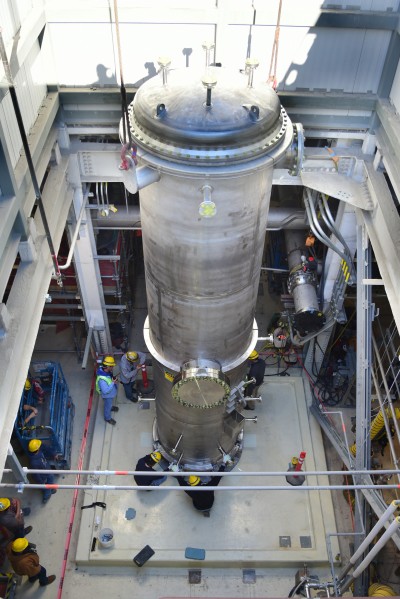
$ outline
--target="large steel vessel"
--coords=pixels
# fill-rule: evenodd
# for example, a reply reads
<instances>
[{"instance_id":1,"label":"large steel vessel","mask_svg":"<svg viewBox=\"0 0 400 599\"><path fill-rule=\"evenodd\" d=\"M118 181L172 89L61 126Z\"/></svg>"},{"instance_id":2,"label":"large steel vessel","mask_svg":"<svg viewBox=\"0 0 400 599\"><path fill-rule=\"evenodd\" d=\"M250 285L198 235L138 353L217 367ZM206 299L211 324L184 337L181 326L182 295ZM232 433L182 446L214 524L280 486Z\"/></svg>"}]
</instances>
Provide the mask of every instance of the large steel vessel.
<instances>
[{"instance_id":1,"label":"large steel vessel","mask_svg":"<svg viewBox=\"0 0 400 599\"><path fill-rule=\"evenodd\" d=\"M155 439L168 460L178 460L183 468L211 469L221 461L223 453L238 454L243 419L234 389L245 377L247 357L256 344L258 333L254 318L274 164L293 149L297 133L273 89L267 84L253 85L253 64L249 60L245 74L220 68L207 68L203 77L190 69L164 71L140 87L129 109L131 136L138 149L139 166L158 172L151 180L158 180L140 190L140 204L148 306L148 317L145 327L145 339L153 360L157 418L154 430Z\"/></svg>"}]
</instances>

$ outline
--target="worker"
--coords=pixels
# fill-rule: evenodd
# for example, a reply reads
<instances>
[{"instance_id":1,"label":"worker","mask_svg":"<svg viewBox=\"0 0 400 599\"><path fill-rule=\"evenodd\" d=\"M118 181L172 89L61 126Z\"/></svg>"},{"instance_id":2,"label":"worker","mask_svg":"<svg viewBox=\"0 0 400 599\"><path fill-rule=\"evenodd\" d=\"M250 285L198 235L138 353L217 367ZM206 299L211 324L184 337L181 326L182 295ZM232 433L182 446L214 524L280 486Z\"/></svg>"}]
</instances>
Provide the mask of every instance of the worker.
<instances>
[{"instance_id":1,"label":"worker","mask_svg":"<svg viewBox=\"0 0 400 599\"><path fill-rule=\"evenodd\" d=\"M28 404L24 404L23 406L23 410L27 413L27 415L23 421L23 425L25 425L32 419L38 415L38 409L34 406Z\"/></svg>"},{"instance_id":2,"label":"worker","mask_svg":"<svg viewBox=\"0 0 400 599\"><path fill-rule=\"evenodd\" d=\"M255 383L251 383L246 386L244 395L247 397L258 397L259 386L263 383L266 366L265 361L259 357L259 353L255 350L253 350L250 355L248 359L249 365L249 369L247 379L255 378ZM243 409L250 410L255 410L255 400L247 400L246 404Z\"/></svg>"},{"instance_id":3,"label":"worker","mask_svg":"<svg viewBox=\"0 0 400 599\"><path fill-rule=\"evenodd\" d=\"M29 457L29 465L31 469L50 470L51 467L46 458L53 458L57 461L63 456L55 455L44 445L43 445L41 440L35 438L30 440L28 445ZM36 473L32 475L36 484L54 485L54 475L50 473ZM50 499L51 495L57 493L56 489L45 488L43 491L43 503L45 504Z\"/></svg>"},{"instance_id":4,"label":"worker","mask_svg":"<svg viewBox=\"0 0 400 599\"><path fill-rule=\"evenodd\" d=\"M24 527L24 517L30 514L30 508L21 508L21 503L19 499L13 498L9 499L4 497L0 499L0 525L6 528L11 534L11 538L15 539L19 537L24 537L32 531L32 526Z\"/></svg>"},{"instance_id":5,"label":"worker","mask_svg":"<svg viewBox=\"0 0 400 599\"><path fill-rule=\"evenodd\" d=\"M27 539L23 537L16 539L8 544L6 548L7 557L15 573L21 576L26 575L29 577L29 582L33 583L38 579L40 586L46 586L52 583L56 578L55 574L48 576L45 568L40 563L40 559L35 549L36 545L29 543Z\"/></svg>"},{"instance_id":6,"label":"worker","mask_svg":"<svg viewBox=\"0 0 400 599\"><path fill-rule=\"evenodd\" d=\"M129 401L136 402L138 401L138 395L135 384L136 384L136 378L141 367L145 363L146 357L144 353L136 351L127 351L122 357L120 363L120 381L124 387L126 397Z\"/></svg>"},{"instance_id":7,"label":"worker","mask_svg":"<svg viewBox=\"0 0 400 599\"><path fill-rule=\"evenodd\" d=\"M214 490L194 491L188 490L184 492L192 499L194 509L203 512L204 516L208 516L214 502ZM188 477L178 476L177 479L180 486L196 487L198 486L202 487L217 486L221 480L222 477L200 477L195 475L191 475ZM224 463L220 466L219 471L224 471L228 460L229 456L224 457Z\"/></svg>"},{"instance_id":8,"label":"worker","mask_svg":"<svg viewBox=\"0 0 400 599\"><path fill-rule=\"evenodd\" d=\"M32 400L26 403L32 403L36 405L39 404L43 404L45 397L45 393L39 382L35 379L31 379L27 378L25 382L24 389L24 395L26 399L30 398Z\"/></svg>"},{"instance_id":9,"label":"worker","mask_svg":"<svg viewBox=\"0 0 400 599\"><path fill-rule=\"evenodd\" d=\"M153 470L154 466L160 462L162 458L162 454L158 451L154 451L138 460L135 469L136 471L145 472L149 472ZM135 482L139 486L158 486L162 484L167 478L167 476L158 474L155 474L152 476L134 475Z\"/></svg>"},{"instance_id":10,"label":"worker","mask_svg":"<svg viewBox=\"0 0 400 599\"><path fill-rule=\"evenodd\" d=\"M111 413L120 411L118 407L112 405L114 399L117 395L118 391L117 382L117 378L113 376L113 368L115 367L116 363L112 356L105 356L100 367L98 369L96 375L96 390L101 396L104 401L104 420L111 425L115 425L116 421L111 417Z\"/></svg>"}]
</instances>

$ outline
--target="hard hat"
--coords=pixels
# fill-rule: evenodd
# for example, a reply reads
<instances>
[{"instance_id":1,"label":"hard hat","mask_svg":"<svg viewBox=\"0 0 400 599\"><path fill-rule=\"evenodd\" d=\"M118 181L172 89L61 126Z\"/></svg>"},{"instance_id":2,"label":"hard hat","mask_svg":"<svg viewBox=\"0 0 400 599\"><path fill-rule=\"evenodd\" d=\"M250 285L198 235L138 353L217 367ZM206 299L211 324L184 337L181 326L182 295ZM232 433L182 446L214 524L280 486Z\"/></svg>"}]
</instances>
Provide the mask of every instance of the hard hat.
<instances>
[{"instance_id":1,"label":"hard hat","mask_svg":"<svg viewBox=\"0 0 400 599\"><path fill-rule=\"evenodd\" d=\"M32 386L31 383L27 377L24 387L24 389L28 391L29 390L30 390Z\"/></svg>"},{"instance_id":2,"label":"hard hat","mask_svg":"<svg viewBox=\"0 0 400 599\"><path fill-rule=\"evenodd\" d=\"M160 462L161 458L162 458L162 454L160 452L156 451L154 453L153 451L150 455L154 462L156 463Z\"/></svg>"},{"instance_id":3,"label":"hard hat","mask_svg":"<svg viewBox=\"0 0 400 599\"><path fill-rule=\"evenodd\" d=\"M132 351L128 351L130 352L127 352L126 356L129 362L134 362L138 361L139 358L137 352Z\"/></svg>"},{"instance_id":4,"label":"hard hat","mask_svg":"<svg viewBox=\"0 0 400 599\"><path fill-rule=\"evenodd\" d=\"M103 359L102 365L108 367L114 367L116 364L115 359L111 356L105 356Z\"/></svg>"},{"instance_id":5,"label":"hard hat","mask_svg":"<svg viewBox=\"0 0 400 599\"><path fill-rule=\"evenodd\" d=\"M188 481L189 485L194 486L198 485L200 482L200 477L194 475L190 475L188 479Z\"/></svg>"},{"instance_id":6,"label":"hard hat","mask_svg":"<svg viewBox=\"0 0 400 599\"><path fill-rule=\"evenodd\" d=\"M13 541L12 545L12 549L13 551L18 553L24 551L28 546L28 540L25 538L18 538Z\"/></svg>"},{"instance_id":7,"label":"hard hat","mask_svg":"<svg viewBox=\"0 0 400 599\"><path fill-rule=\"evenodd\" d=\"M40 447L42 443L42 441L38 439L33 439L29 442L28 447L29 451L32 452L36 452Z\"/></svg>"},{"instance_id":8,"label":"hard hat","mask_svg":"<svg viewBox=\"0 0 400 599\"><path fill-rule=\"evenodd\" d=\"M259 358L259 353L255 350L253 350L250 355L249 358L251 360L255 360Z\"/></svg>"},{"instance_id":9,"label":"hard hat","mask_svg":"<svg viewBox=\"0 0 400 599\"><path fill-rule=\"evenodd\" d=\"M10 500L7 498L0 498L0 511L4 511L10 507Z\"/></svg>"}]
</instances>

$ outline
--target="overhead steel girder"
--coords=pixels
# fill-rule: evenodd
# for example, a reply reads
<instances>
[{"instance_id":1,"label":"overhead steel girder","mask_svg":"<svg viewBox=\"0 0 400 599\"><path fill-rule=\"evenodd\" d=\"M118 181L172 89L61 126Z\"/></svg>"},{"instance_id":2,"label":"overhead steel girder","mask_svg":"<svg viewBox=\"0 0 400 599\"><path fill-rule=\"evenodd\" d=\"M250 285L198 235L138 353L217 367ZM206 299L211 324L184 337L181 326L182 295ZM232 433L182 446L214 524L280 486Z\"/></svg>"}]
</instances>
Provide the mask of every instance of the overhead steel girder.
<instances>
[{"instance_id":1,"label":"overhead steel girder","mask_svg":"<svg viewBox=\"0 0 400 599\"><path fill-rule=\"evenodd\" d=\"M2 357L0 365L0 466L4 465L16 415L18 410L20 399L38 332L43 308L53 269L53 264L39 211L37 211L31 227L32 234L26 243L29 247L22 254L26 256L20 263L6 304L0 304L0 318L2 329L0 333L0 353ZM57 251L60 244L74 191L69 187L66 177L68 165L68 158L64 158L57 166L51 168L43 190L42 197L54 246Z\"/></svg>"}]
</instances>

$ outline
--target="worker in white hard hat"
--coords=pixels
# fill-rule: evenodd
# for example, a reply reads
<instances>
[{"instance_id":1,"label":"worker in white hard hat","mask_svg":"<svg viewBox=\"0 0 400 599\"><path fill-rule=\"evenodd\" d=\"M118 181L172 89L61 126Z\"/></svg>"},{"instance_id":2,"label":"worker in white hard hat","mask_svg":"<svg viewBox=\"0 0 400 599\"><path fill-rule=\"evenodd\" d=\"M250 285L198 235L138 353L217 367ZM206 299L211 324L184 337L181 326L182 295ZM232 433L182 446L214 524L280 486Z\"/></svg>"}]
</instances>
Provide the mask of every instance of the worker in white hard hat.
<instances>
[{"instance_id":1,"label":"worker in white hard hat","mask_svg":"<svg viewBox=\"0 0 400 599\"><path fill-rule=\"evenodd\" d=\"M245 398L258 397L259 388L263 382L266 368L265 360L261 358L256 350L253 350L248 357L249 368L247 376L247 380L254 378L256 383L251 383L245 387ZM255 410L255 400L248 399L244 408L247 410Z\"/></svg>"},{"instance_id":2,"label":"worker in white hard hat","mask_svg":"<svg viewBox=\"0 0 400 599\"><path fill-rule=\"evenodd\" d=\"M124 387L126 397L129 401L136 402L138 401L138 394L135 387L136 383L136 379L139 372L146 359L146 355L139 351L132 351L132 350L125 353L122 357L120 363L120 381Z\"/></svg>"}]
</instances>

